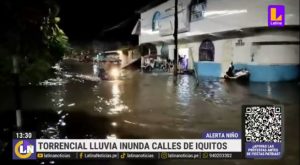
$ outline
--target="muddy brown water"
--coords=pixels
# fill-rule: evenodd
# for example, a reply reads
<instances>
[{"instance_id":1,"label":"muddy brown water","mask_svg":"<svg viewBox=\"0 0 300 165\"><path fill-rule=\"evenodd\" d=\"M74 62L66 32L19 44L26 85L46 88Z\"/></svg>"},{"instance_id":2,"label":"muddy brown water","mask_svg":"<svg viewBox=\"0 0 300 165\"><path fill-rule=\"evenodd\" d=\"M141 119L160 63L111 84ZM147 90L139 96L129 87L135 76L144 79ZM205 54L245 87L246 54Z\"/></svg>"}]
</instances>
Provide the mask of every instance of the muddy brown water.
<instances>
[{"instance_id":1,"label":"muddy brown water","mask_svg":"<svg viewBox=\"0 0 300 165\"><path fill-rule=\"evenodd\" d=\"M22 88L22 108L23 130L37 131L37 137L46 138L180 138L199 138L201 132L209 130L241 130L241 106L247 104L283 104L285 115L285 154L282 160L259 160L255 161L243 160L221 160L217 161L193 160L147 161L148 164L232 164L236 165L251 164L299 164L299 83L295 82L281 83L255 83L241 84L234 82L226 82L221 79L201 79L197 87L193 76L185 75L180 75L176 78L166 73L141 73L137 71L126 71L125 77L120 80L108 81L100 81L93 76L91 64L66 61L62 65L63 69L58 79L51 80L39 86L28 86ZM1 87L1 98L0 111L1 159L11 159L11 131L15 129L14 101L13 88L9 87ZM138 164L145 163L144 161L77 161L73 164ZM60 161L33 162L39 164L65 164Z\"/></svg>"}]
</instances>

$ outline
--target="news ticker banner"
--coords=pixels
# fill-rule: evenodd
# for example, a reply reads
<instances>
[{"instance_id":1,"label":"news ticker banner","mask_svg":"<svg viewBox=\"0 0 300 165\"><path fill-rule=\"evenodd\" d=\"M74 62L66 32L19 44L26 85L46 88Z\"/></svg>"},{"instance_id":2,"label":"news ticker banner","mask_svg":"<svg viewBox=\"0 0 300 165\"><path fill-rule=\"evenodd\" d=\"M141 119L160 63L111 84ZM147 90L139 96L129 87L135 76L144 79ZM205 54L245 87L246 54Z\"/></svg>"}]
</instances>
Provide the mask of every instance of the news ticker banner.
<instances>
[{"instance_id":1,"label":"news ticker banner","mask_svg":"<svg viewBox=\"0 0 300 165\"><path fill-rule=\"evenodd\" d=\"M278 159L282 158L284 151L284 114L282 105L246 105L242 107L242 131L204 131L199 139L37 139L34 132L13 132L13 159L103 159L245 159Z\"/></svg>"},{"instance_id":2,"label":"news ticker banner","mask_svg":"<svg viewBox=\"0 0 300 165\"><path fill-rule=\"evenodd\" d=\"M240 133L216 132L208 132L203 135L203 139L13 139L13 159L29 159L33 160L38 159L218 159L222 158L229 159L237 159L241 158L241 152L242 148L241 142ZM226 137L226 134L236 134L236 136ZM224 137L219 135L224 134Z\"/></svg>"}]
</instances>

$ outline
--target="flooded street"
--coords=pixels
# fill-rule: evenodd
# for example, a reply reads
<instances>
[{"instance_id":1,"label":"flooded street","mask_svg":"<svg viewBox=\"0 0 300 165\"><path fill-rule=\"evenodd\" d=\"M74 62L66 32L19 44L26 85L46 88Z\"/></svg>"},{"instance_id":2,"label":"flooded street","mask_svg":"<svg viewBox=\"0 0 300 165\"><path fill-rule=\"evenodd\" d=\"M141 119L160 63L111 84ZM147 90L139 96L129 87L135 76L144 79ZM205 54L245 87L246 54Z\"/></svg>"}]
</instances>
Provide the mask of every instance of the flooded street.
<instances>
[{"instance_id":1,"label":"flooded street","mask_svg":"<svg viewBox=\"0 0 300 165\"><path fill-rule=\"evenodd\" d=\"M176 80L172 75L164 73L159 74L153 73L147 74L136 71L127 71L126 75L122 80L108 81L100 81L92 75L92 64L81 63L70 61L65 61L62 66L62 74L51 83L44 83L48 85L24 87L22 93L23 121L25 130L36 131L39 137L50 138L175 138L179 139L186 138L200 138L200 132L211 130L227 130L232 131L241 130L241 106L255 104L283 104L285 116L285 156L281 161L269 160L263 160L255 161L255 164L286 164L290 165L299 163L299 87L299 83L260 83L240 84L233 82L226 82L221 79L201 79L197 87L194 77L187 75L179 75ZM14 111L14 98L12 88L1 87L1 112L1 139L11 139L9 133L13 129L11 125L15 124ZM205 161L201 160L178 161L173 160L169 161L153 162L148 164L226 164L239 165L254 164L254 161L236 160ZM120 165L133 162L119 161ZM104 162L110 164L109 160ZM137 160L135 163L140 164Z\"/></svg>"}]
</instances>

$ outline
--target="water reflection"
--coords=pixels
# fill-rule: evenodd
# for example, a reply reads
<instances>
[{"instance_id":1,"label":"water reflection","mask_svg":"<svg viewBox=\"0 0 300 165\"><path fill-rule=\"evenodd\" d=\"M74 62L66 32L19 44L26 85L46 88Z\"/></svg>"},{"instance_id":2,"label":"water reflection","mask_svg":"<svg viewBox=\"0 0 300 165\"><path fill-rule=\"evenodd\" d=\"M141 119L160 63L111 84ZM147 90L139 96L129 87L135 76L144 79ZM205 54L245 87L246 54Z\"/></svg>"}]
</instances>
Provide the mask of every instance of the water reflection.
<instances>
[{"instance_id":1,"label":"water reflection","mask_svg":"<svg viewBox=\"0 0 300 165\"><path fill-rule=\"evenodd\" d=\"M111 126L116 127L118 126L117 122L113 122L112 121Z\"/></svg>"},{"instance_id":2,"label":"water reflection","mask_svg":"<svg viewBox=\"0 0 300 165\"><path fill-rule=\"evenodd\" d=\"M41 82L37 85L41 86L60 86L66 84L68 81L59 77L55 78L51 78Z\"/></svg>"},{"instance_id":3,"label":"water reflection","mask_svg":"<svg viewBox=\"0 0 300 165\"><path fill-rule=\"evenodd\" d=\"M67 76L61 76L63 82L67 78L67 83L56 86L37 87L27 88L23 97L27 103L27 108L36 109L36 111L24 118L33 119L29 121L37 125L37 132L41 131L42 138L105 138L109 139L129 137L140 138L199 138L199 133L204 130L240 129L240 106L244 104L271 104L270 99L265 99L266 97L287 100L290 104L285 107L289 111L287 120L291 132L295 132L300 129L293 124L299 121L299 95L298 91L300 86L287 83L282 84L278 83L250 83L249 86L242 86L233 82L224 82L218 79L201 79L197 88L195 85L194 77L185 75L178 76L176 83L173 76L156 74L158 75L153 75L137 73L137 74L132 73L129 78L123 81L94 81L88 78L88 70L92 71L92 67L88 66L85 73L81 73L82 68L78 69L78 73L70 72L65 72ZM2 100L6 99L8 92L1 90L3 95ZM7 129L0 129L1 135L7 135ZM11 122L2 118L0 121L3 125ZM290 144L296 143L294 136L289 136L292 141ZM44 111L43 107L50 104L52 106ZM35 105L40 103L40 109ZM6 143L1 146L11 146ZM81 78L87 79L81 82ZM86 76L76 76L76 74ZM11 128L7 126L3 128Z\"/></svg>"},{"instance_id":4,"label":"water reflection","mask_svg":"<svg viewBox=\"0 0 300 165\"><path fill-rule=\"evenodd\" d=\"M94 86L93 91L96 96L97 94L94 107L94 110L102 114L111 115L117 115L126 112L131 112L131 111L127 105L126 105L122 99L122 93L120 89L121 84L122 86L122 81L110 81L106 82L103 82L110 87L111 91L108 92L110 92L110 96L108 93L103 93L103 91L99 91L99 86Z\"/></svg>"},{"instance_id":5,"label":"water reflection","mask_svg":"<svg viewBox=\"0 0 300 165\"><path fill-rule=\"evenodd\" d=\"M232 100L229 95L224 88L224 86L219 79L212 79L206 78L208 79L202 79L199 81L199 85L196 89L196 94L199 98L200 96L204 102L205 101L213 103L216 105L227 105L232 104Z\"/></svg>"},{"instance_id":6,"label":"water reflection","mask_svg":"<svg viewBox=\"0 0 300 165\"><path fill-rule=\"evenodd\" d=\"M119 96L120 94L119 84L117 80L116 82L113 83L112 88L112 92L113 96Z\"/></svg>"},{"instance_id":7,"label":"water reflection","mask_svg":"<svg viewBox=\"0 0 300 165\"><path fill-rule=\"evenodd\" d=\"M45 122L44 129L41 130L42 135L41 138L45 138L56 139L61 138L61 127L65 127L67 124L65 121L67 116L70 114L65 111L66 107L70 107L75 106L75 103L73 103L67 104L65 99L67 94L66 83L67 82L69 81L66 79L70 77L64 77L61 79L60 77L59 81L62 82L66 82L62 84L54 85L57 87L53 87L53 88L47 95L49 96L52 103L52 106L54 110L58 116L58 120L55 122L50 122L52 123ZM54 161L52 161L52 164L54 164ZM57 74L62 73L61 71ZM61 74L57 76L61 76Z\"/></svg>"},{"instance_id":8,"label":"water reflection","mask_svg":"<svg viewBox=\"0 0 300 165\"><path fill-rule=\"evenodd\" d=\"M107 135L106 139L111 139L109 140L113 139L117 139L117 138L116 134L109 134L111 135Z\"/></svg>"},{"instance_id":9,"label":"water reflection","mask_svg":"<svg viewBox=\"0 0 300 165\"><path fill-rule=\"evenodd\" d=\"M190 85L189 81L190 83L189 78L188 76L182 76L179 80L179 82L177 88L177 93L176 93L178 100L177 104L181 104L183 106L188 106L190 103L190 98L192 93L191 88L191 83Z\"/></svg>"},{"instance_id":10,"label":"water reflection","mask_svg":"<svg viewBox=\"0 0 300 165\"><path fill-rule=\"evenodd\" d=\"M269 82L265 85L267 85L267 93L268 97L271 97L272 95L272 88L270 82Z\"/></svg>"},{"instance_id":11,"label":"water reflection","mask_svg":"<svg viewBox=\"0 0 300 165\"><path fill-rule=\"evenodd\" d=\"M266 83L251 83L249 84L249 88L248 90L254 95L261 97L270 98L268 99L276 100L282 103L288 103L290 104L295 103L299 103L299 92L295 92L300 90L300 86L295 82L270 82Z\"/></svg>"},{"instance_id":12,"label":"water reflection","mask_svg":"<svg viewBox=\"0 0 300 165\"><path fill-rule=\"evenodd\" d=\"M128 106L125 105L121 99L120 90L120 86L119 81L115 81L114 83L113 81L112 88L112 99L111 99L106 103L112 107L109 110L108 114L111 115L119 114L121 113L129 110Z\"/></svg>"}]
</instances>

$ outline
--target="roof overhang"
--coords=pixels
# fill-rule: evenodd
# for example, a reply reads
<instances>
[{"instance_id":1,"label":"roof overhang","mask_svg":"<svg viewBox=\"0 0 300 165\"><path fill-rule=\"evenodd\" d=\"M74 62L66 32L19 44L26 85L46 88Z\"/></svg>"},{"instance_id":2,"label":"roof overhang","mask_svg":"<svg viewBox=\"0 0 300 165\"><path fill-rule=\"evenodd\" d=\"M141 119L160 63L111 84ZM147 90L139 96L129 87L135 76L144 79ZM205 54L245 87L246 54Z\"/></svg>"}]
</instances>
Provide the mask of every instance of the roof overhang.
<instances>
[{"instance_id":1,"label":"roof overhang","mask_svg":"<svg viewBox=\"0 0 300 165\"><path fill-rule=\"evenodd\" d=\"M146 5L140 9L139 9L136 11L134 12L138 13L142 13L161 4L168 1L169 0L151 0L151 2Z\"/></svg>"}]
</instances>

